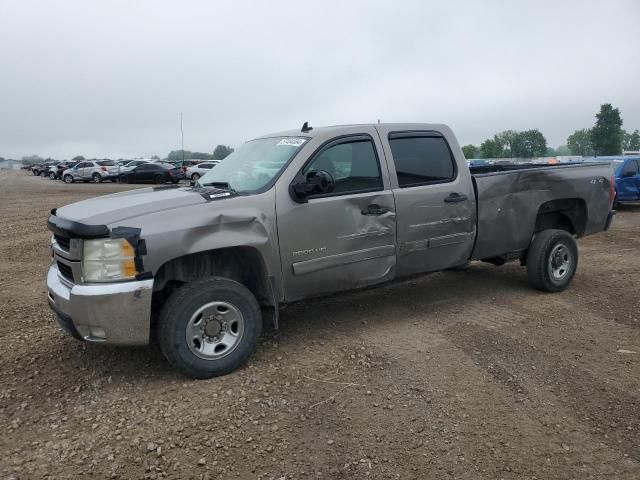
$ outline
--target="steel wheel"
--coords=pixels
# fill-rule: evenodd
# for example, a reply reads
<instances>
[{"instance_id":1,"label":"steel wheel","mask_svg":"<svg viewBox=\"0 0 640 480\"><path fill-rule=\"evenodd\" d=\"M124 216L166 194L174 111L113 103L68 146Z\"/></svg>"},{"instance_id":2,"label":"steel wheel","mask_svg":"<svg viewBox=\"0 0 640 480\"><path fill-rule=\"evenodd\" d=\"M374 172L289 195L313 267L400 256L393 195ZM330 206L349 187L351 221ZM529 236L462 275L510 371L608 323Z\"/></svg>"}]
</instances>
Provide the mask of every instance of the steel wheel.
<instances>
[{"instance_id":1,"label":"steel wheel","mask_svg":"<svg viewBox=\"0 0 640 480\"><path fill-rule=\"evenodd\" d=\"M206 304L198 309L191 317L187 324L186 331L186 341L191 352L200 358L207 360L213 360L221 358L231 353L237 346L242 338L244 331L244 317L238 308L230 303L222 301L214 301Z\"/></svg>"},{"instance_id":2,"label":"steel wheel","mask_svg":"<svg viewBox=\"0 0 640 480\"><path fill-rule=\"evenodd\" d=\"M571 268L571 262L572 258L569 250L566 245L559 243L553 249L550 254L548 262L549 262L549 270L551 271L552 277L556 280L562 280L567 275Z\"/></svg>"}]
</instances>

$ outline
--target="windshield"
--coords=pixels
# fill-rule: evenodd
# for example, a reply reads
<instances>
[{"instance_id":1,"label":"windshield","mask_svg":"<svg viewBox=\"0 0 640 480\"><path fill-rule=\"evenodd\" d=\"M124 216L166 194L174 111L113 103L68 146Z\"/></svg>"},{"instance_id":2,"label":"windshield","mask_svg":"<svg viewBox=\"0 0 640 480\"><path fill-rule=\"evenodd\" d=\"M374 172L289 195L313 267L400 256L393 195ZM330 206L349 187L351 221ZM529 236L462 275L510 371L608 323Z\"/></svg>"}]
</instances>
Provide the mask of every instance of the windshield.
<instances>
[{"instance_id":1,"label":"windshield","mask_svg":"<svg viewBox=\"0 0 640 480\"><path fill-rule=\"evenodd\" d=\"M213 183L224 183L237 192L249 192L259 190L271 182L293 157L309 138L302 137L272 137L252 140L247 142L218 163L208 172L199 179L198 184L202 186Z\"/></svg>"}]
</instances>

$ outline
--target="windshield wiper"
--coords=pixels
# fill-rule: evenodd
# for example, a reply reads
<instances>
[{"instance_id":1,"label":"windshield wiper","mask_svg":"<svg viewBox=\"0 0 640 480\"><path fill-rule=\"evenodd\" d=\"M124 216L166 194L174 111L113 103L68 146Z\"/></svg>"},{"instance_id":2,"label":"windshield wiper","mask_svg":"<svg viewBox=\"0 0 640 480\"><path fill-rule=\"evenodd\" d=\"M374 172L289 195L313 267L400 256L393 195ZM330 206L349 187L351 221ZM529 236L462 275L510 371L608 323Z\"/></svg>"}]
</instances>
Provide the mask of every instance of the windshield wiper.
<instances>
[{"instance_id":1,"label":"windshield wiper","mask_svg":"<svg viewBox=\"0 0 640 480\"><path fill-rule=\"evenodd\" d=\"M200 185L203 187L205 187L209 186L217 188L217 189L232 193L232 194L239 195L239 193L234 189L230 186L228 182L210 182L206 183Z\"/></svg>"}]
</instances>

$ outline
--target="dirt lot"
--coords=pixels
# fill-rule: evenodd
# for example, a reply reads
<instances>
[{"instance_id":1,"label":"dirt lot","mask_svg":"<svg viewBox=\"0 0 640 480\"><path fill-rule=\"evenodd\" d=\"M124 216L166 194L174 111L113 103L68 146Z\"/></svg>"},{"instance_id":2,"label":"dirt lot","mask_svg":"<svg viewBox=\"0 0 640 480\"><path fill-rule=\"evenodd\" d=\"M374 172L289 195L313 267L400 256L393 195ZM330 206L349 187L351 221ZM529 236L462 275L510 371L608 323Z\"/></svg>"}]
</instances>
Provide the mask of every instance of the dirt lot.
<instances>
[{"instance_id":1,"label":"dirt lot","mask_svg":"<svg viewBox=\"0 0 640 480\"><path fill-rule=\"evenodd\" d=\"M128 187L112 184L65 185L21 172L0 171L0 429L0 478L74 478L84 476L120 478L210 478L297 479L301 478L534 479L640 478L640 206L621 209L610 232L580 240L581 262L571 289L560 294L544 294L528 288L524 270L514 264L499 268L475 263L467 272L444 272L396 285L290 306L283 311L280 331L268 328L257 353L246 367L226 377L205 381L190 381L170 369L157 348L116 349L83 344L61 334L46 303L45 274L50 261L46 220L50 208Z\"/></svg>"}]
</instances>

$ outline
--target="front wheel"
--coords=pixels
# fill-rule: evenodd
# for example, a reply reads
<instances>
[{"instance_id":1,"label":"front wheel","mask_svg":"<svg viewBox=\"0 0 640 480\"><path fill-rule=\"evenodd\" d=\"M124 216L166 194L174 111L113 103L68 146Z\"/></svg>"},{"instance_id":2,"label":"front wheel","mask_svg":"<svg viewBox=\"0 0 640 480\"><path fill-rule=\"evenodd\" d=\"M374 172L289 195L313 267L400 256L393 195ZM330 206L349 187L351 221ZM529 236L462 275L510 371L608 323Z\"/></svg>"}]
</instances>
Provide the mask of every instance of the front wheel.
<instances>
[{"instance_id":1,"label":"front wheel","mask_svg":"<svg viewBox=\"0 0 640 480\"><path fill-rule=\"evenodd\" d=\"M578 261L578 250L576 241L571 234L564 230L550 229L535 234L527 254L526 267L529 281L536 289L549 292L556 292L561 291L568 287L576 272Z\"/></svg>"},{"instance_id":2,"label":"front wheel","mask_svg":"<svg viewBox=\"0 0 640 480\"><path fill-rule=\"evenodd\" d=\"M56 174L54 172L50 172L49 174L49 178L52 180L56 180Z\"/></svg>"},{"instance_id":3,"label":"front wheel","mask_svg":"<svg viewBox=\"0 0 640 480\"><path fill-rule=\"evenodd\" d=\"M159 175L157 175L156 177L155 175L154 182L156 184L163 184L165 183L165 179L163 176Z\"/></svg>"},{"instance_id":4,"label":"front wheel","mask_svg":"<svg viewBox=\"0 0 640 480\"><path fill-rule=\"evenodd\" d=\"M95 173L92 175L92 179L93 183L100 183L102 182L102 178L99 173Z\"/></svg>"},{"instance_id":5,"label":"front wheel","mask_svg":"<svg viewBox=\"0 0 640 480\"><path fill-rule=\"evenodd\" d=\"M74 182L72 175L68 174L64 176L63 179L65 183L70 184Z\"/></svg>"},{"instance_id":6,"label":"front wheel","mask_svg":"<svg viewBox=\"0 0 640 480\"><path fill-rule=\"evenodd\" d=\"M39 176L39 171L34 169L35 170L32 170L33 175L35 176Z\"/></svg>"},{"instance_id":7,"label":"front wheel","mask_svg":"<svg viewBox=\"0 0 640 480\"><path fill-rule=\"evenodd\" d=\"M262 331L262 314L256 298L248 289L238 282L223 277L210 277L185 284L173 293L162 308L158 323L158 340L163 353L171 365L193 378L209 378L230 373L242 365L249 357L255 349Z\"/></svg>"},{"instance_id":8,"label":"front wheel","mask_svg":"<svg viewBox=\"0 0 640 480\"><path fill-rule=\"evenodd\" d=\"M198 173L194 173L191 177L191 180L195 182L195 181L199 180L200 176Z\"/></svg>"}]
</instances>

